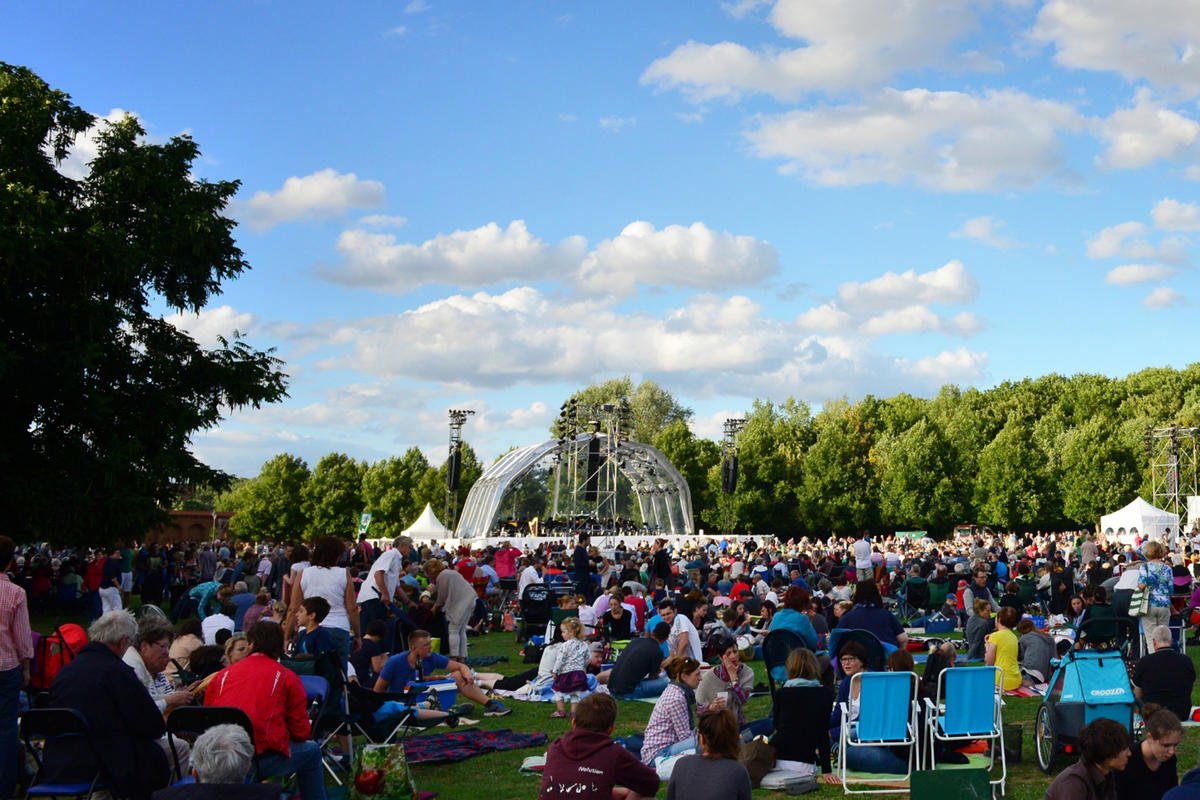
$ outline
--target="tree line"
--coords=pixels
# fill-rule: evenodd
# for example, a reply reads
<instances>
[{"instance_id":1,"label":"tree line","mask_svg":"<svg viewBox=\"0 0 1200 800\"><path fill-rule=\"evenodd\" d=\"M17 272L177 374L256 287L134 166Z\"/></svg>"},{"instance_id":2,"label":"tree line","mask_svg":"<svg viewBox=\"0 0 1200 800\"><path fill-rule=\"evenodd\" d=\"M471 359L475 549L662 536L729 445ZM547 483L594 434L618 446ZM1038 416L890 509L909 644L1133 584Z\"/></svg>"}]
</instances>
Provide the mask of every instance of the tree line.
<instances>
[{"instance_id":1,"label":"tree line","mask_svg":"<svg viewBox=\"0 0 1200 800\"><path fill-rule=\"evenodd\" d=\"M803 400L753 401L738 439L739 479L733 494L721 491L721 443L694 435L689 425L693 413L651 380L636 386L626 377L588 386L571 396L580 402L595 405L626 400L631 438L653 444L671 460L689 482L698 528L782 536L845 534L858 530L924 530L946 536L957 523L981 524L1004 530L1061 530L1095 526L1100 516L1152 491L1146 436L1149 427L1167 424L1200 425L1200 363L1182 369L1150 368L1119 378L1088 374L1009 381L985 390L945 386L931 399L904 394L827 402L815 413ZM402 456L368 466L338 453L324 457L311 473L299 458L283 454L266 463L261 474L215 500L219 510L239 511L232 529L241 536L285 538L301 531L325 531L350 536L360 510L373 512L373 535L391 535L412 521L428 501L440 510L445 497L445 465L435 469L415 447ZM555 472L544 464L527 475L503 503L500 519L550 515ZM469 447L465 448L459 506L483 469ZM618 514L640 521L628 482L618 489ZM559 420L549 432L558 436Z\"/></svg>"}]
</instances>

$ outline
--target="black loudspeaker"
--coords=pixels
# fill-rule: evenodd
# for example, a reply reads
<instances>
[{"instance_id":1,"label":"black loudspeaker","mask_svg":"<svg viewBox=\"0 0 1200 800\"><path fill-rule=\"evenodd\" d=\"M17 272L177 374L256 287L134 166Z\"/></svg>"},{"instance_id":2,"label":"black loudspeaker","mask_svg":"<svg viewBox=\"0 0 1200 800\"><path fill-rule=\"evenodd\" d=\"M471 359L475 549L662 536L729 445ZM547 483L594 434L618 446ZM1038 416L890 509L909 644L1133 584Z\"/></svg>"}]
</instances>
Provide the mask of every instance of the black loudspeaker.
<instances>
[{"instance_id":1,"label":"black loudspeaker","mask_svg":"<svg viewBox=\"0 0 1200 800\"><path fill-rule=\"evenodd\" d=\"M456 491L459 485L461 469L461 447L456 447L450 454L447 464L447 474L446 481L448 490L452 492Z\"/></svg>"},{"instance_id":2,"label":"black loudspeaker","mask_svg":"<svg viewBox=\"0 0 1200 800\"><path fill-rule=\"evenodd\" d=\"M589 440L586 477L584 489L584 502L595 502L597 498L600 463L600 441L598 437L594 436Z\"/></svg>"},{"instance_id":3,"label":"black loudspeaker","mask_svg":"<svg viewBox=\"0 0 1200 800\"><path fill-rule=\"evenodd\" d=\"M722 460L722 489L725 494L733 494L736 490L738 475L738 457L735 455L731 455Z\"/></svg>"}]
</instances>

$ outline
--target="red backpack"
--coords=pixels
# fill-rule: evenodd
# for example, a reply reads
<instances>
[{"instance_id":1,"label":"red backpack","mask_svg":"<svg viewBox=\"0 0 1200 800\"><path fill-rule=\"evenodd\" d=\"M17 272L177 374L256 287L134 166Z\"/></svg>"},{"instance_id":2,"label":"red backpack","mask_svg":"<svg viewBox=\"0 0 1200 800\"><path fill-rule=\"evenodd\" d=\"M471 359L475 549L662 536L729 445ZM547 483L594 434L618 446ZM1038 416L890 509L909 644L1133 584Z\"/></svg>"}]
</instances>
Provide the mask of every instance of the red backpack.
<instances>
[{"instance_id":1,"label":"red backpack","mask_svg":"<svg viewBox=\"0 0 1200 800\"><path fill-rule=\"evenodd\" d=\"M42 637L38 641L35 652L30 684L32 688L43 691L49 690L55 677L61 669L75 657L79 651L88 641L85 630L78 624L70 623L56 627L54 634Z\"/></svg>"}]
</instances>

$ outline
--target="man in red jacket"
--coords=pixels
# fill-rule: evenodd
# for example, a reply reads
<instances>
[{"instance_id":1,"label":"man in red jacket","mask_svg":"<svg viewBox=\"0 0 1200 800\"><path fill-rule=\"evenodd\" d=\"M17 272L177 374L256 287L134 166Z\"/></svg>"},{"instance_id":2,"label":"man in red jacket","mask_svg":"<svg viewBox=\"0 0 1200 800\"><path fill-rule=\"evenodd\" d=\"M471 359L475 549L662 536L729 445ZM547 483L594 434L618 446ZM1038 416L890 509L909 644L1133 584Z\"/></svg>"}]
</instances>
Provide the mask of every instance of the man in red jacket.
<instances>
[{"instance_id":1,"label":"man in red jacket","mask_svg":"<svg viewBox=\"0 0 1200 800\"><path fill-rule=\"evenodd\" d=\"M205 704L209 706L235 706L245 711L253 723L255 747L259 755L259 772L263 778L296 773L298 787L302 800L326 800L321 752L318 744L310 739L311 729L306 710L306 692L298 675L278 663L283 654L284 640L281 625L270 622L257 622L246 632L251 654L214 676L207 689Z\"/></svg>"},{"instance_id":2,"label":"man in red jacket","mask_svg":"<svg viewBox=\"0 0 1200 800\"><path fill-rule=\"evenodd\" d=\"M608 694L593 693L578 703L571 731L551 744L548 750L539 800L637 800L642 797L651 798L656 795L660 781L655 770L641 762L639 758L611 738L618 709L616 701Z\"/></svg>"}]
</instances>

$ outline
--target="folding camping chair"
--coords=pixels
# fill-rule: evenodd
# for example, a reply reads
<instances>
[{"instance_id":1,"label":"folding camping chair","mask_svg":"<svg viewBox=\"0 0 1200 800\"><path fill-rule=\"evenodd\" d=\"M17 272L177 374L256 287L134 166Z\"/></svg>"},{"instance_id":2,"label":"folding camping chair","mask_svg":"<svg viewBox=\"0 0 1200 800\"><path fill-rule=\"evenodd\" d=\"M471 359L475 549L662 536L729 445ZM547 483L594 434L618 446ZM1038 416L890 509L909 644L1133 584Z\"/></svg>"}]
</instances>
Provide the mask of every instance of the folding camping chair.
<instances>
[{"instance_id":1,"label":"folding camping chair","mask_svg":"<svg viewBox=\"0 0 1200 800\"><path fill-rule=\"evenodd\" d=\"M241 708L230 706L182 706L173 710L166 718L167 736L174 762L175 774L181 777L174 785L182 785L194 783L194 777L183 775L173 737L181 735L198 735L215 726L223 724L234 724L244 729L253 744L254 738L253 724L246 713ZM251 773L257 781L259 765L257 752L253 759Z\"/></svg>"},{"instance_id":2,"label":"folding camping chair","mask_svg":"<svg viewBox=\"0 0 1200 800\"><path fill-rule=\"evenodd\" d=\"M787 659L793 650L806 647L803 641L794 631L783 629L777 629L768 633L763 641L763 658L768 677L770 694L774 699L776 692L776 681L781 685L786 681L786 674L785 667Z\"/></svg>"},{"instance_id":3,"label":"folding camping chair","mask_svg":"<svg viewBox=\"0 0 1200 800\"><path fill-rule=\"evenodd\" d=\"M1006 777L1006 758L1003 744L1002 711L1004 704L1001 691L1003 684L1003 670L994 666L945 668L939 675L935 702L925 698L927 738L926 750L929 769L935 769L935 743L966 742L987 739L991 740L989 774L994 770L998 751L1000 764L1000 777L989 781L998 791L998 796L1004 796Z\"/></svg>"},{"instance_id":4,"label":"folding camping chair","mask_svg":"<svg viewBox=\"0 0 1200 800\"><path fill-rule=\"evenodd\" d=\"M78 797L91 798L94 793L105 788L99 767L89 770L92 775L89 779L60 783L47 783L42 780L45 769L45 749L35 746L37 742L44 746L54 742L64 743L71 739L82 738L99 766L100 761L91 746L87 719L78 711L71 708L47 708L29 710L20 716L19 733L27 752L32 756L36 764L36 771L26 791L26 798L55 797Z\"/></svg>"},{"instance_id":5,"label":"folding camping chair","mask_svg":"<svg viewBox=\"0 0 1200 800\"><path fill-rule=\"evenodd\" d=\"M866 666L869 671L882 671L886 669L887 657L890 651L878 638L875 634L870 631L862 629L833 629L829 635L829 649L831 662L834 668L835 677L840 681L843 676L840 666L840 657L841 649L851 641L859 642L866 650L867 658ZM891 650L897 649L891 646Z\"/></svg>"},{"instance_id":6,"label":"folding camping chair","mask_svg":"<svg viewBox=\"0 0 1200 800\"><path fill-rule=\"evenodd\" d=\"M911 672L864 672L851 676L851 693L857 681L859 689L859 715L857 720L851 721L848 702L840 703L841 721L839 732L839 755L838 772L845 793L884 793L908 791L905 787L869 788L851 789L852 783L861 783L850 778L847 763L849 750L855 747L883 747L908 746L909 750L906 774L896 776L897 783L908 780L916 765L920 763L920 742L917 698L918 676Z\"/></svg>"},{"instance_id":7,"label":"folding camping chair","mask_svg":"<svg viewBox=\"0 0 1200 800\"><path fill-rule=\"evenodd\" d=\"M781 685L773 696L772 718L775 730L771 738L771 743L776 749L778 759L817 764L825 775L831 773L831 746L828 725L834 699L833 692L823 686L786 687Z\"/></svg>"}]
</instances>

